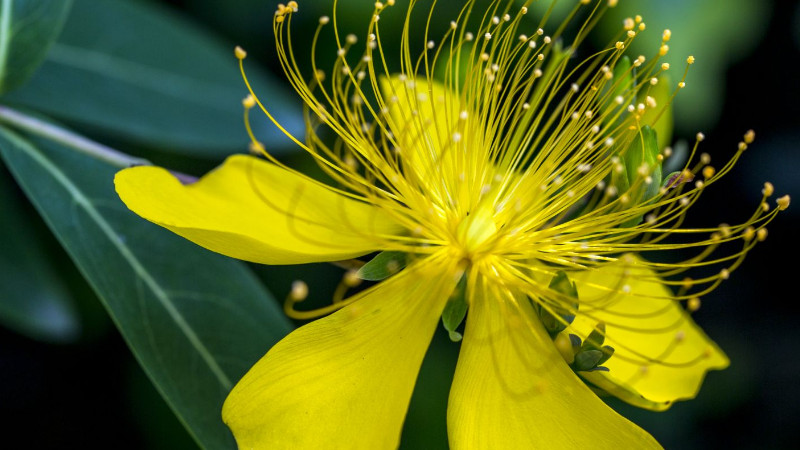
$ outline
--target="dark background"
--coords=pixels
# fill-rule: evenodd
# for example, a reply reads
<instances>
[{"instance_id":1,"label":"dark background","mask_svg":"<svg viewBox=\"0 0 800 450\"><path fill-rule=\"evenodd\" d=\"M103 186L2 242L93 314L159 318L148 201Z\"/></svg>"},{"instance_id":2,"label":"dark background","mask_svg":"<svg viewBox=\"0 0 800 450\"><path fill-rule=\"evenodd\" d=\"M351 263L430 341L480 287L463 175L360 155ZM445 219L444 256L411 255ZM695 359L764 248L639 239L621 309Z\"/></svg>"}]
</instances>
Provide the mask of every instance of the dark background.
<instances>
[{"instance_id":1,"label":"dark background","mask_svg":"<svg viewBox=\"0 0 800 450\"><path fill-rule=\"evenodd\" d=\"M769 227L769 238L752 252L742 268L705 299L695 318L733 360L729 370L710 373L697 400L678 404L665 413L651 413L612 402L617 409L649 431L668 448L795 448L800 440L800 336L796 262L790 258L796 254L797 206L780 215ZM0 415L5 436L22 437L33 448L195 448L192 441L149 383L99 303L31 207L28 214L62 269L72 294L78 300L82 323L80 336L70 344L39 343L0 327ZM717 107L720 118L702 129L707 137L703 147L717 162L731 156L745 129L754 128L759 136L733 171L719 185L706 191L699 205L691 210L689 224L713 224L745 218L758 203L763 181L773 181L777 195L790 194L800 200L798 185L800 156L800 7L793 1L770 1L763 27L747 37L757 43L728 62L714 82L722 84L723 95ZM245 44L253 58L279 73L273 58L271 20L274 2L240 0L228 2L174 0L162 2L167 10L184 16L230 42ZM404 448L445 448L444 419L447 390L457 355L457 348L440 332L423 367L404 433ZM339 272L327 266L315 265L299 268L257 268L278 299L284 296L292 279L304 278L321 287L336 281ZM305 24L313 24L328 2L304 5L312 11ZM679 124L675 138L690 138L698 130ZM297 43L298 55L308 46L300 36ZM217 163L208 160L197 167L211 167Z\"/></svg>"}]
</instances>

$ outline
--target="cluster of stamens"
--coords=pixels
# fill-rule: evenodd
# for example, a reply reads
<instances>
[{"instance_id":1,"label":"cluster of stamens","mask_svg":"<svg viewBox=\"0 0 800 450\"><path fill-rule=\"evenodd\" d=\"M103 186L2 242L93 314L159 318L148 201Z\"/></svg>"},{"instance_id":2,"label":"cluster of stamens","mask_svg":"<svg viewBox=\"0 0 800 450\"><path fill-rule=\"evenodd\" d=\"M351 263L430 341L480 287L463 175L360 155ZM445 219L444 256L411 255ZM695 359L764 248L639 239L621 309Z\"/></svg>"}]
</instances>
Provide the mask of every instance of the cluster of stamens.
<instances>
[{"instance_id":1,"label":"cluster of stamens","mask_svg":"<svg viewBox=\"0 0 800 450\"><path fill-rule=\"evenodd\" d=\"M602 50L576 63L569 61L605 9L616 6L616 1L579 0L564 24L586 7L586 24L569 44L562 35L564 23L546 35L544 22L523 33L527 6L512 11L513 2L494 1L476 28L470 31L473 1L467 3L438 42L425 32L417 48L406 21L401 38L399 70L389 70L391 60L380 34L379 18L395 1L376 2L361 55L351 56L359 38L351 34L342 39L335 18L321 17L312 42L312 75L308 81L301 73L292 54L288 17L299 10L294 0L278 7L273 22L280 62L306 106L307 135L304 140L287 134L317 162L334 183L331 189L382 209L408 232L394 236L374 235L375 249L406 253L413 259L445 253L464 262L459 266L466 277L485 279L483 286L499 286L532 299L545 310L578 314L574 301L547 287L547 281L561 271L586 271L625 259L627 255L673 250L696 253L679 263L642 263L676 292L671 300L684 302L690 313L700 308L701 298L731 276L751 249L767 236L766 225L789 204L789 196L780 197L772 210L767 202L775 188L766 182L762 200L749 218L740 224L701 228L681 228L686 214L704 190L726 175L756 137L753 131L747 131L733 156L718 168L711 165L709 155L697 151L704 136L700 132L681 170L669 175L660 172L674 152L666 146L651 161L640 157L636 167L626 167L625 152L644 140L643 127L656 125L682 87L695 57L690 56L676 89L665 97L657 95L671 66L658 60L669 52L670 30L663 30L661 43L653 57L623 58L632 41L647 28L641 16L625 19L619 35ZM324 28L333 22L337 59L328 73L317 67L316 47ZM359 283L354 269L347 271L332 307L318 311L324 314L347 304L346 291ZM292 308L308 294L304 284L293 286L286 312L304 318L310 315ZM257 139L248 126L253 151L278 164ZM246 113L257 105L280 127L254 93L244 101ZM625 274L608 296L630 293ZM681 277L687 271L723 267L699 278ZM332 130L339 138L330 144L319 131L320 126ZM717 256L717 250L738 243L741 247ZM435 69L443 69L444 78L434 82ZM237 47L236 56L242 61L247 54ZM676 342L681 342L682 330L675 329Z\"/></svg>"}]
</instances>

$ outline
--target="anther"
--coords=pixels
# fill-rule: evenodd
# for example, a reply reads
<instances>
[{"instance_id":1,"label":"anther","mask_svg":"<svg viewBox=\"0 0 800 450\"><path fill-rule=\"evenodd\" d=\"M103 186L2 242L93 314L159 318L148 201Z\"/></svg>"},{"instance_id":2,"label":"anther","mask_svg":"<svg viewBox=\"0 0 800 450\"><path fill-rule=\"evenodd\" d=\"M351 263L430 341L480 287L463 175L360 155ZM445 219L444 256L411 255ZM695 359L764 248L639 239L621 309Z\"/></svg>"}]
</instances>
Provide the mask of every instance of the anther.
<instances>
[{"instance_id":1,"label":"anther","mask_svg":"<svg viewBox=\"0 0 800 450\"><path fill-rule=\"evenodd\" d=\"M615 44L615 48L619 50L623 50L625 47L624 43L620 41L617 41Z\"/></svg>"},{"instance_id":2,"label":"anther","mask_svg":"<svg viewBox=\"0 0 800 450\"><path fill-rule=\"evenodd\" d=\"M474 38L474 36L472 32L466 32L465 35L465 40L468 41L472 41Z\"/></svg>"},{"instance_id":3,"label":"anther","mask_svg":"<svg viewBox=\"0 0 800 450\"><path fill-rule=\"evenodd\" d=\"M695 63L695 57L690 55L687 59L687 63L690 64L690 65Z\"/></svg>"},{"instance_id":4,"label":"anther","mask_svg":"<svg viewBox=\"0 0 800 450\"><path fill-rule=\"evenodd\" d=\"M631 30L634 28L635 24L633 19L629 17L624 19L623 24L625 30Z\"/></svg>"},{"instance_id":5,"label":"anther","mask_svg":"<svg viewBox=\"0 0 800 450\"><path fill-rule=\"evenodd\" d=\"M665 29L662 34L662 41L665 42L669 41L671 37L671 30L669 29Z\"/></svg>"},{"instance_id":6,"label":"anther","mask_svg":"<svg viewBox=\"0 0 800 450\"><path fill-rule=\"evenodd\" d=\"M777 201L778 209L782 211L787 209L789 207L790 203L790 197L789 195L785 195L777 199Z\"/></svg>"},{"instance_id":7,"label":"anther","mask_svg":"<svg viewBox=\"0 0 800 450\"><path fill-rule=\"evenodd\" d=\"M698 132L696 136L696 140L699 142L701 142L705 139L705 135L701 132Z\"/></svg>"},{"instance_id":8,"label":"anther","mask_svg":"<svg viewBox=\"0 0 800 450\"><path fill-rule=\"evenodd\" d=\"M289 296L292 301L297 302L301 301L306 299L308 295L308 286L304 281L300 280L295 280L291 286L291 290Z\"/></svg>"},{"instance_id":9,"label":"anther","mask_svg":"<svg viewBox=\"0 0 800 450\"><path fill-rule=\"evenodd\" d=\"M255 98L251 95L249 95L243 99L242 103L245 108L249 109L253 108L256 104Z\"/></svg>"},{"instance_id":10,"label":"anther","mask_svg":"<svg viewBox=\"0 0 800 450\"><path fill-rule=\"evenodd\" d=\"M753 143L755 138L755 134L754 130L751 129L746 132L744 136L744 142L747 144L751 144Z\"/></svg>"},{"instance_id":11,"label":"anther","mask_svg":"<svg viewBox=\"0 0 800 450\"><path fill-rule=\"evenodd\" d=\"M327 16L321 16L319 19L319 23L323 25L327 24L330 22L330 18Z\"/></svg>"},{"instance_id":12,"label":"anther","mask_svg":"<svg viewBox=\"0 0 800 450\"><path fill-rule=\"evenodd\" d=\"M715 172L715 168L712 166L705 166L702 172L703 176L707 179L709 179L714 176Z\"/></svg>"},{"instance_id":13,"label":"anther","mask_svg":"<svg viewBox=\"0 0 800 450\"><path fill-rule=\"evenodd\" d=\"M458 25L456 21L451 21L450 24L451 29L455 30L456 28L457 30Z\"/></svg>"},{"instance_id":14,"label":"anther","mask_svg":"<svg viewBox=\"0 0 800 450\"><path fill-rule=\"evenodd\" d=\"M661 68L661 69L665 71L670 69L670 64L668 63L662 63Z\"/></svg>"},{"instance_id":15,"label":"anther","mask_svg":"<svg viewBox=\"0 0 800 450\"><path fill-rule=\"evenodd\" d=\"M240 46L236 46L234 50L234 53L237 59L242 60L247 57L247 52L241 47Z\"/></svg>"},{"instance_id":16,"label":"anther","mask_svg":"<svg viewBox=\"0 0 800 450\"><path fill-rule=\"evenodd\" d=\"M764 187L762 190L762 194L766 197L770 197L774 192L774 187L771 182L766 182L764 183Z\"/></svg>"},{"instance_id":17,"label":"anther","mask_svg":"<svg viewBox=\"0 0 800 450\"><path fill-rule=\"evenodd\" d=\"M675 335L675 340L678 342L680 342L684 341L686 336L684 331L682 330L678 330Z\"/></svg>"},{"instance_id":18,"label":"anther","mask_svg":"<svg viewBox=\"0 0 800 450\"><path fill-rule=\"evenodd\" d=\"M354 287L359 285L362 280L358 276L358 271L353 269L346 271L343 277L343 282L346 286L350 287Z\"/></svg>"},{"instance_id":19,"label":"anther","mask_svg":"<svg viewBox=\"0 0 800 450\"><path fill-rule=\"evenodd\" d=\"M696 297L692 297L687 303L687 308L690 312L694 312L698 310L701 306L701 300Z\"/></svg>"},{"instance_id":20,"label":"anther","mask_svg":"<svg viewBox=\"0 0 800 450\"><path fill-rule=\"evenodd\" d=\"M725 280L729 279L730 275L730 271L727 269L722 269L719 275L721 279Z\"/></svg>"},{"instance_id":21,"label":"anther","mask_svg":"<svg viewBox=\"0 0 800 450\"><path fill-rule=\"evenodd\" d=\"M251 153L256 155L265 153L265 149L262 143L257 141L251 141L248 148Z\"/></svg>"},{"instance_id":22,"label":"anther","mask_svg":"<svg viewBox=\"0 0 800 450\"><path fill-rule=\"evenodd\" d=\"M760 228L756 233L756 237L759 242L762 242L767 238L768 232L766 228Z\"/></svg>"}]
</instances>

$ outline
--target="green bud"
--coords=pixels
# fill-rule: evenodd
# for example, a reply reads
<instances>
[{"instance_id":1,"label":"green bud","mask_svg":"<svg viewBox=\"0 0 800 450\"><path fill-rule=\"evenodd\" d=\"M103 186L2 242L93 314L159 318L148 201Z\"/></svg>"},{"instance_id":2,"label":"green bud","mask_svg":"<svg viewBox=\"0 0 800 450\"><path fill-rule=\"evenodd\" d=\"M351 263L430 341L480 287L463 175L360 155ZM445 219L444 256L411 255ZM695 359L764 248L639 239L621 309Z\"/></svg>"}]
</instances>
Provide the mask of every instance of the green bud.
<instances>
[{"instance_id":1,"label":"green bud","mask_svg":"<svg viewBox=\"0 0 800 450\"><path fill-rule=\"evenodd\" d=\"M462 334L456 331L463 321L466 315L468 307L466 300L466 275L463 275L456 288L447 303L442 314L442 321L445 328L448 331L451 341L458 342L463 338Z\"/></svg>"},{"instance_id":2,"label":"green bud","mask_svg":"<svg viewBox=\"0 0 800 450\"><path fill-rule=\"evenodd\" d=\"M378 254L370 261L360 268L356 275L363 280L378 281L385 279L403 269L407 265L406 254L402 252L386 251Z\"/></svg>"}]
</instances>

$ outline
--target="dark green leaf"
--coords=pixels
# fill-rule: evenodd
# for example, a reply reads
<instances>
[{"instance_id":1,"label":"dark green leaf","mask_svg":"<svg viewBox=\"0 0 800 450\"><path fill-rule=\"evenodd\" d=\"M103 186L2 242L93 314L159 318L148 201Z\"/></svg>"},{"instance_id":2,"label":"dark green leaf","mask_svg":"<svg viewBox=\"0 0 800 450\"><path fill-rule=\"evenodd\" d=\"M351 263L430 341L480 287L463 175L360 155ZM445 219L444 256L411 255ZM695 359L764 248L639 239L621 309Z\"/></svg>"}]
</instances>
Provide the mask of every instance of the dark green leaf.
<instances>
[{"instance_id":1,"label":"dark green leaf","mask_svg":"<svg viewBox=\"0 0 800 450\"><path fill-rule=\"evenodd\" d=\"M639 93L638 102L646 104L646 97L651 96L656 102L656 107L647 109L639 122L648 125L656 132L657 138L657 149L662 150L671 144L673 129L673 109L671 98L673 93L670 78L665 72L657 77L658 81L655 86L648 84L648 89L642 89Z\"/></svg>"},{"instance_id":2,"label":"dark green leaf","mask_svg":"<svg viewBox=\"0 0 800 450\"><path fill-rule=\"evenodd\" d=\"M580 352L575 355L575 359L573 365L574 369L578 371L587 371L592 369L596 367L603 356L603 352L599 350L585 350Z\"/></svg>"},{"instance_id":3,"label":"dark green leaf","mask_svg":"<svg viewBox=\"0 0 800 450\"><path fill-rule=\"evenodd\" d=\"M462 276L455 290L448 301L443 311L442 318L443 325L448 332L452 342L458 342L463 338L462 334L456 331L463 321L466 316L468 305L466 299L466 276Z\"/></svg>"},{"instance_id":4,"label":"dark green leaf","mask_svg":"<svg viewBox=\"0 0 800 450\"><path fill-rule=\"evenodd\" d=\"M64 343L76 340L80 336L81 324L76 305L61 277L59 268L41 239L37 229L31 226L31 219L39 219L30 211L26 210L23 199L12 191L14 182L4 180L0 185L0 234L3 238L3 250L0 254L0 323L12 330L36 340ZM3 169L0 173L5 176L7 172Z\"/></svg>"},{"instance_id":5,"label":"dark green leaf","mask_svg":"<svg viewBox=\"0 0 800 450\"><path fill-rule=\"evenodd\" d=\"M0 95L23 85L33 74L43 61L48 50L60 32L72 0L0 0Z\"/></svg>"},{"instance_id":6,"label":"dark green leaf","mask_svg":"<svg viewBox=\"0 0 800 450\"><path fill-rule=\"evenodd\" d=\"M618 96L623 96L624 98L628 98L629 92L633 87L633 72L630 58L626 55L624 55L616 63L613 70L614 75L612 88L612 92L609 99L612 101Z\"/></svg>"},{"instance_id":7,"label":"dark green leaf","mask_svg":"<svg viewBox=\"0 0 800 450\"><path fill-rule=\"evenodd\" d=\"M56 144L38 139L28 141L0 127L0 152L14 175L47 223L102 300L144 370L199 444L210 449L236 448L231 434L220 419L221 405L232 386L266 350L290 330L290 325L271 297L242 263L207 251L137 217L123 206L114 192L112 182L115 168Z\"/></svg>"},{"instance_id":8,"label":"dark green leaf","mask_svg":"<svg viewBox=\"0 0 800 450\"><path fill-rule=\"evenodd\" d=\"M552 337L564 330L570 324L574 321L576 312L579 306L577 302L578 294L575 283L570 280L566 272L562 271L558 271L549 284L550 289L564 297L575 299L576 301L572 302L571 309L560 306L551 306L551 308L559 317L555 316L540 304L537 305L542 323ZM557 298L553 300L560 304L564 302L566 298Z\"/></svg>"},{"instance_id":9,"label":"dark green leaf","mask_svg":"<svg viewBox=\"0 0 800 450\"><path fill-rule=\"evenodd\" d=\"M247 148L248 140L242 121L241 99L247 95L233 52L234 45L222 43L169 10L146 3L129 0L76 0L61 36L48 54L46 61L27 86L8 97L5 101L45 112L62 120L103 133L176 152L217 158ZM294 101L282 84L245 60L248 75L259 97L290 132L302 135L303 128L298 101ZM268 144L267 149L273 152L290 146L289 140L261 114L254 113L252 120L257 137Z\"/></svg>"},{"instance_id":10,"label":"dark green leaf","mask_svg":"<svg viewBox=\"0 0 800 450\"><path fill-rule=\"evenodd\" d=\"M583 343L581 348L584 350L591 349L600 349L604 341L605 337L605 322L599 322L588 336Z\"/></svg>"},{"instance_id":11,"label":"dark green leaf","mask_svg":"<svg viewBox=\"0 0 800 450\"><path fill-rule=\"evenodd\" d=\"M631 185L638 184L643 192L632 196L634 199L643 202L653 198L658 192L661 185L661 164L658 160L659 148L658 148L656 132L650 127L645 125L640 130L629 147L626 151L624 156L628 179ZM653 181L649 184L644 183L644 176L639 172L644 167Z\"/></svg>"},{"instance_id":12,"label":"dark green leaf","mask_svg":"<svg viewBox=\"0 0 800 450\"><path fill-rule=\"evenodd\" d=\"M368 262L357 271L357 276L363 280L376 281L382 280L396 273L406 266L406 257L405 253L401 252L386 251L377 254L372 260Z\"/></svg>"}]
</instances>

